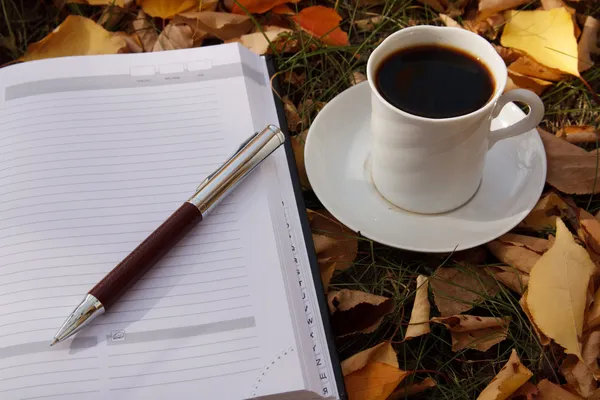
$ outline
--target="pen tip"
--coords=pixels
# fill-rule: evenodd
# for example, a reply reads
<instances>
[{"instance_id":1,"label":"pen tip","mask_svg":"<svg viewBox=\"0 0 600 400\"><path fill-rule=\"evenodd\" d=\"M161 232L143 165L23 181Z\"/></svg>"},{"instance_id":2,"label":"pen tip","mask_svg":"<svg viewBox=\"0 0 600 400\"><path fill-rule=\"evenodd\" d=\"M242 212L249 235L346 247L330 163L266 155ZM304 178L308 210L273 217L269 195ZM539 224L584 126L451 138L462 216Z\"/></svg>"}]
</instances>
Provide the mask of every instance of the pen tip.
<instances>
[{"instance_id":1,"label":"pen tip","mask_svg":"<svg viewBox=\"0 0 600 400\"><path fill-rule=\"evenodd\" d=\"M54 338L50 345L51 346L52 346L59 342L56 338Z\"/></svg>"}]
</instances>

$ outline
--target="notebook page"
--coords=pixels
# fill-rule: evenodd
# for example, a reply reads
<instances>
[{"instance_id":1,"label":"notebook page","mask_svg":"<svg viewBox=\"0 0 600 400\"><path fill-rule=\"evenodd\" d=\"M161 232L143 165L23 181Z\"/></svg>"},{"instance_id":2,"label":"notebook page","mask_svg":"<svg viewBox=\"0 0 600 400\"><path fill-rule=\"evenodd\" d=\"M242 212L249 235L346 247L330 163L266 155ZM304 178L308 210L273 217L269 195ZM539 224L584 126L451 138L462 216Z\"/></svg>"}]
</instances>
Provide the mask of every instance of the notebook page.
<instances>
[{"instance_id":1,"label":"notebook page","mask_svg":"<svg viewBox=\"0 0 600 400\"><path fill-rule=\"evenodd\" d=\"M339 398L330 352L325 335L324 328L309 262L293 190L290 172L287 166L288 162L284 151L273 155L270 165L271 181L278 183L271 186L271 211L275 229L280 233L276 236L280 242L279 248L285 264L286 277L288 281L288 294L295 305L291 310L295 313L294 320L296 324L295 330L298 342L310 359L304 359L304 368L311 376L311 389L324 397ZM266 121L277 119L272 89L258 85L253 81L247 81L254 127L262 126ZM242 48L242 58L256 64L258 68L262 68L265 79L270 79L265 62Z\"/></svg>"},{"instance_id":2,"label":"notebook page","mask_svg":"<svg viewBox=\"0 0 600 400\"><path fill-rule=\"evenodd\" d=\"M169 52L169 57L153 54L82 58L25 64L0 71L3 99L0 111L0 360L0 399L87 399L144 397L148 399L169 397L233 399L247 398L270 360L283 357L283 370L290 374L265 392L302 389L303 382L277 256L274 234L269 225L260 223L269 217L268 202L261 188L266 183L259 170L251 176L111 309L75 338L50 348L49 340L87 291L194 192L195 186L253 131L244 82L261 76L240 63L238 46L230 45L184 52ZM26 82L43 73L44 81Z\"/></svg>"}]
</instances>

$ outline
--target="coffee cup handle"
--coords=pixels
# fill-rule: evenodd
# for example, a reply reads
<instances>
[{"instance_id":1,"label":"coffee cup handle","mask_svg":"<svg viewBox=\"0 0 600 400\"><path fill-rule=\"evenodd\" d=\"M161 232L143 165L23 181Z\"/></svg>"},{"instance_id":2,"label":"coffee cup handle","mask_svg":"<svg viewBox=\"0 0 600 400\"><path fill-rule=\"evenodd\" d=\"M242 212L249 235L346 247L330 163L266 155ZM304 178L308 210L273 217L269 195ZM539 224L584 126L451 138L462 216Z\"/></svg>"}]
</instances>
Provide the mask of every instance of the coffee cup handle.
<instances>
[{"instance_id":1,"label":"coffee cup handle","mask_svg":"<svg viewBox=\"0 0 600 400\"><path fill-rule=\"evenodd\" d=\"M513 101L518 101L527 104L529 108L529 113L521 120L509 126L491 131L489 137L489 149L498 141L525 133L537 127L543 118L545 111L544 105L541 99L534 93L528 90L522 89L514 89L502 95L498 100L492 112L492 117L496 119L506 104Z\"/></svg>"}]
</instances>

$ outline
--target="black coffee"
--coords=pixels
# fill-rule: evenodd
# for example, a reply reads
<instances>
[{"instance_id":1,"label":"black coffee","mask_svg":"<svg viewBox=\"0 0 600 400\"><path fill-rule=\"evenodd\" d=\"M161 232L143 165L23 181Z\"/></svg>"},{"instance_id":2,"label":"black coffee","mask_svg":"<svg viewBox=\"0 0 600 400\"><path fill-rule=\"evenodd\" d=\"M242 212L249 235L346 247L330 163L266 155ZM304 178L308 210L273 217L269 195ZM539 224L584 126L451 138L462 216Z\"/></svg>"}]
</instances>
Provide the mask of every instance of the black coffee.
<instances>
[{"instance_id":1,"label":"black coffee","mask_svg":"<svg viewBox=\"0 0 600 400\"><path fill-rule=\"evenodd\" d=\"M414 115L430 118L448 118L467 114L481 108L491 98L495 88L495 84L491 73L484 64L472 56L460 50L438 45L421 45L400 50L388 56L379 66L375 73L376 85L380 94L390 103L399 109Z\"/></svg>"}]
</instances>

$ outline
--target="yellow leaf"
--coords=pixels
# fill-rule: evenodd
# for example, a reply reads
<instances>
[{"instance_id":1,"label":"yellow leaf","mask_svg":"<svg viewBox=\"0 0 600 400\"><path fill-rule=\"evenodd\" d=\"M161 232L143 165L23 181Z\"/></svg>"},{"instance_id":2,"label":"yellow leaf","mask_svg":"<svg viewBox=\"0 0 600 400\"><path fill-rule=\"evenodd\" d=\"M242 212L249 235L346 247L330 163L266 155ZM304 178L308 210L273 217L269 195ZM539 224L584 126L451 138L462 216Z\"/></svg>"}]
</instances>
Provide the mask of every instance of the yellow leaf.
<instances>
[{"instance_id":1,"label":"yellow leaf","mask_svg":"<svg viewBox=\"0 0 600 400\"><path fill-rule=\"evenodd\" d=\"M508 70L508 78L507 83L505 88L505 92L519 88L524 89L530 90L538 95L540 95L549 87L554 84L551 82L536 78L527 76L519 73Z\"/></svg>"},{"instance_id":2,"label":"yellow leaf","mask_svg":"<svg viewBox=\"0 0 600 400\"><path fill-rule=\"evenodd\" d=\"M81 16L69 15L56 29L40 41L29 45L26 53L22 56L21 61L27 61L58 57L86 55L115 54L126 48L126 43L124 39L107 31L101 26L97 24L92 20Z\"/></svg>"},{"instance_id":3,"label":"yellow leaf","mask_svg":"<svg viewBox=\"0 0 600 400\"><path fill-rule=\"evenodd\" d=\"M571 14L564 8L555 8L550 10L520 11L509 11L507 21L500 41L503 46L515 48L524 51L538 62L549 67L574 75L579 77L578 62L578 52L573 20Z\"/></svg>"},{"instance_id":4,"label":"yellow leaf","mask_svg":"<svg viewBox=\"0 0 600 400\"><path fill-rule=\"evenodd\" d=\"M409 373L383 363L376 363L369 364L363 368L349 375L344 377L344 380L349 400L386 400L398 385Z\"/></svg>"},{"instance_id":5,"label":"yellow leaf","mask_svg":"<svg viewBox=\"0 0 600 400\"><path fill-rule=\"evenodd\" d=\"M167 19L171 18L177 14L199 7L199 0L137 0L137 4L141 7L146 14L156 17Z\"/></svg>"},{"instance_id":6,"label":"yellow leaf","mask_svg":"<svg viewBox=\"0 0 600 400\"><path fill-rule=\"evenodd\" d=\"M534 331L538 337L542 346L548 346L551 342L549 338L541 332L534 321L530 311L527 305L527 298L528 290L526 289L521 298L519 302L522 309L528 318Z\"/></svg>"},{"instance_id":7,"label":"yellow leaf","mask_svg":"<svg viewBox=\"0 0 600 400\"><path fill-rule=\"evenodd\" d=\"M471 309L478 303L483 302L486 296L493 297L498 293L498 287L494 280L490 277L482 270L472 267L465 266L460 268L439 268L436 272L429 280L434 296L435 303L442 316L449 316L462 313Z\"/></svg>"},{"instance_id":8,"label":"yellow leaf","mask_svg":"<svg viewBox=\"0 0 600 400\"><path fill-rule=\"evenodd\" d=\"M573 355L568 355L561 365L560 370L565 377L568 383L582 396L586 398L590 396L597 388L597 383L594 376L598 369L597 359L600 354L600 331L590 332L584 341L582 354L583 358L583 362Z\"/></svg>"},{"instance_id":9,"label":"yellow leaf","mask_svg":"<svg viewBox=\"0 0 600 400\"><path fill-rule=\"evenodd\" d=\"M430 315L430 305L428 297L428 278L422 275L418 275L416 284L417 286L415 298L410 318L409 325L406 331L405 340L406 340L426 334L430 332L430 327L429 323Z\"/></svg>"},{"instance_id":10,"label":"yellow leaf","mask_svg":"<svg viewBox=\"0 0 600 400\"><path fill-rule=\"evenodd\" d=\"M505 400L529 380L533 374L532 372L523 365L520 360L515 349L514 348L508 361L485 389L480 394L477 398L477 400Z\"/></svg>"},{"instance_id":11,"label":"yellow leaf","mask_svg":"<svg viewBox=\"0 0 600 400\"><path fill-rule=\"evenodd\" d=\"M328 303L331 314L330 320L332 329L336 336L342 336L358 332L363 333L372 333L379 327L385 316L393 311L395 305L393 299L356 290L344 289L340 291L333 291L328 294Z\"/></svg>"},{"instance_id":12,"label":"yellow leaf","mask_svg":"<svg viewBox=\"0 0 600 400\"><path fill-rule=\"evenodd\" d=\"M192 48L194 40L192 29L186 25L178 25L171 23L165 27L165 28L158 37L152 51L157 51Z\"/></svg>"},{"instance_id":13,"label":"yellow leaf","mask_svg":"<svg viewBox=\"0 0 600 400\"><path fill-rule=\"evenodd\" d=\"M450 330L452 338L452 351L456 352L466 348L482 351L486 351L496 344L506 339L508 331L508 326L510 321L509 317L498 318L492 317L482 317L470 315L457 315L448 317L436 317L431 319L432 322L443 324Z\"/></svg>"},{"instance_id":14,"label":"yellow leaf","mask_svg":"<svg viewBox=\"0 0 600 400\"><path fill-rule=\"evenodd\" d=\"M560 70L548 67L537 62L531 58L525 55L521 55L513 62L508 66L508 70L511 72L546 81L550 81L557 82L565 78L565 74L560 71Z\"/></svg>"},{"instance_id":15,"label":"yellow leaf","mask_svg":"<svg viewBox=\"0 0 600 400\"><path fill-rule=\"evenodd\" d=\"M345 376L365 367L368 363L377 362L386 364L399 369L399 365L396 353L390 343L386 341L375 346L362 351L346 359L341 362L342 374Z\"/></svg>"},{"instance_id":16,"label":"yellow leaf","mask_svg":"<svg viewBox=\"0 0 600 400\"><path fill-rule=\"evenodd\" d=\"M586 250L577 244L569 231L561 219L557 219L556 239L552 246L540 259L531 270L527 298L527 305L534 321L538 328L547 336L563 347L566 353L575 355L581 359L581 342L584 313L586 306L586 295L589 281L595 270L595 266Z\"/></svg>"}]
</instances>

